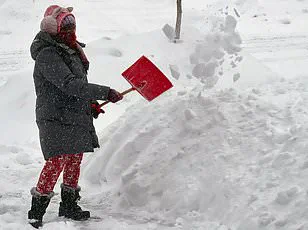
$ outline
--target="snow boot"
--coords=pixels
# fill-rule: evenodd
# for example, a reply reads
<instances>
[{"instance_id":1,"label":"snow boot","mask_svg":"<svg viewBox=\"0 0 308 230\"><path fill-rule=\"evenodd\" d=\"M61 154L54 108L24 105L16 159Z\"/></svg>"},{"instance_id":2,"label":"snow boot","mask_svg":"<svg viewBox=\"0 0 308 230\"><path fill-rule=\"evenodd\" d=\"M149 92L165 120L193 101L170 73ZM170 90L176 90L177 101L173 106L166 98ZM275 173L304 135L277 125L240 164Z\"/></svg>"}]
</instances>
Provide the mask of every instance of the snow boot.
<instances>
[{"instance_id":1,"label":"snow boot","mask_svg":"<svg viewBox=\"0 0 308 230\"><path fill-rule=\"evenodd\" d=\"M39 193L36 189L35 187L31 189L32 200L31 204L31 208L28 212L28 216L29 222L34 228L37 228L42 227L43 224L42 223L43 217L49 204L51 199L54 195L54 194L52 191L51 193L47 195Z\"/></svg>"},{"instance_id":2,"label":"snow boot","mask_svg":"<svg viewBox=\"0 0 308 230\"><path fill-rule=\"evenodd\" d=\"M59 213L59 217L63 216L70 219L79 221L86 220L90 218L90 212L88 211L83 211L79 205L77 205L77 203L80 199L81 198L79 194L80 190L81 190L79 186L77 188L73 188L69 186L62 184L61 185L61 197L62 201L60 202Z\"/></svg>"}]
</instances>

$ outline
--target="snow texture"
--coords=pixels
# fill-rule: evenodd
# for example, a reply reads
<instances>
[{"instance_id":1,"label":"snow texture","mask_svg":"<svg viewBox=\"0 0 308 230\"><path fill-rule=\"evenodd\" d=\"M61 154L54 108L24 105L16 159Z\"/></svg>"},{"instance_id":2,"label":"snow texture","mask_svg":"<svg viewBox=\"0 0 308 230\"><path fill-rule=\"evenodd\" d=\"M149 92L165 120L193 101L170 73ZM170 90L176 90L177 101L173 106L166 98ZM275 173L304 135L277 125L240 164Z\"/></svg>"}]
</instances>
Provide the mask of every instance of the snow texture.
<instances>
[{"instance_id":1,"label":"snow texture","mask_svg":"<svg viewBox=\"0 0 308 230\"><path fill-rule=\"evenodd\" d=\"M152 60L172 82L174 87L151 102L147 102L136 92L129 94L120 103L104 106L106 113L95 121L102 147L93 154L85 154L81 178L81 206L91 211L93 218L85 222L76 222L57 217L59 194L54 197L44 218L44 229L96 229L161 230L174 229L239 230L308 229L307 213L308 209L307 183L308 171L307 144L308 132L308 106L307 1L211 0L191 0L183 4L184 17L180 43L169 42L161 28L167 24L173 29L176 2L167 0L105 1L79 0L53 1L66 6L73 5L78 25L78 38L87 43L86 52L91 63L89 82L108 85L121 91L127 90L130 86L120 75L143 54ZM30 190L35 184L44 162L40 149L34 113L35 107L35 96L32 77L33 63L29 56L29 46L38 29L43 12L51 1L0 0L0 39L3 45L0 49L0 119L1 123L0 144L0 229L31 229L27 222L27 212L30 206ZM59 193L61 178L54 192Z\"/></svg>"}]
</instances>

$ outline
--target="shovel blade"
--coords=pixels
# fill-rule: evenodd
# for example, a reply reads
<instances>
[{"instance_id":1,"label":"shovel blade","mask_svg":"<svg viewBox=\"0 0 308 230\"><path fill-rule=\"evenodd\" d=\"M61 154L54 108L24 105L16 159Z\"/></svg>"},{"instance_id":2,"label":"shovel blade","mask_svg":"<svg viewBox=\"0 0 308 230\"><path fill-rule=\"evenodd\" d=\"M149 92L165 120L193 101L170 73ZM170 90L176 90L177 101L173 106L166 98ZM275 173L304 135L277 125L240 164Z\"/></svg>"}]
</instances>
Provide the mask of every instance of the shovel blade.
<instances>
[{"instance_id":1,"label":"shovel blade","mask_svg":"<svg viewBox=\"0 0 308 230\"><path fill-rule=\"evenodd\" d=\"M122 75L132 86L136 90L143 96L146 100L151 101L172 87L173 87L172 83L168 79L151 61L144 56L140 57L134 64L122 73Z\"/></svg>"}]
</instances>

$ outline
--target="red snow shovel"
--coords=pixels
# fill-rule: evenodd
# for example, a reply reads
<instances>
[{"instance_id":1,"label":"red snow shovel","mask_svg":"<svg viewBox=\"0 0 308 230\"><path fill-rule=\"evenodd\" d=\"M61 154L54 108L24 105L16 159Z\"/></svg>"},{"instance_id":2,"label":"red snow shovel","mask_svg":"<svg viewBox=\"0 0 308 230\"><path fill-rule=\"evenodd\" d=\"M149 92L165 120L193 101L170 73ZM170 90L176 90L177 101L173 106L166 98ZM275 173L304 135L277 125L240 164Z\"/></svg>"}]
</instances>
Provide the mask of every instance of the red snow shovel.
<instances>
[{"instance_id":1,"label":"red snow shovel","mask_svg":"<svg viewBox=\"0 0 308 230\"><path fill-rule=\"evenodd\" d=\"M168 79L151 61L144 56L140 57L134 64L122 73L122 75L131 85L133 87L121 93L123 96L135 90L137 90L146 100L151 101L172 87L173 87L172 83ZM109 101L100 104L100 108L110 102Z\"/></svg>"}]
</instances>

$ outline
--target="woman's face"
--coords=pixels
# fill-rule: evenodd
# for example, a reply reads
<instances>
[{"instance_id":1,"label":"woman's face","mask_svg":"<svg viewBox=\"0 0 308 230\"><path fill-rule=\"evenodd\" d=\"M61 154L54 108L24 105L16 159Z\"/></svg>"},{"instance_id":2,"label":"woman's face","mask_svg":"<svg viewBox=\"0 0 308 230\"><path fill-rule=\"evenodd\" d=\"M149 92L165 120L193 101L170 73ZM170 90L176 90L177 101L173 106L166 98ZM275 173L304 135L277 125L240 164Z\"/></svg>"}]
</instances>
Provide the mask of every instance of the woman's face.
<instances>
[{"instance_id":1,"label":"woman's face","mask_svg":"<svg viewBox=\"0 0 308 230\"><path fill-rule=\"evenodd\" d=\"M61 31L60 32L58 35L59 38L67 45L74 48L76 45L77 36L76 35L76 28L71 28L73 29L69 29Z\"/></svg>"}]
</instances>

